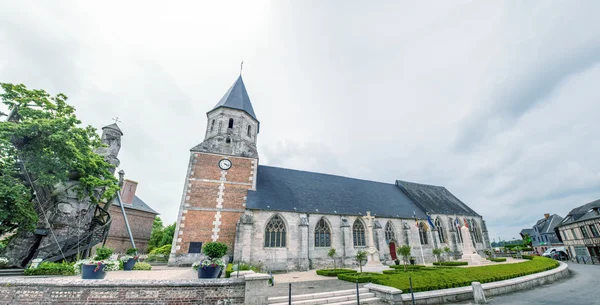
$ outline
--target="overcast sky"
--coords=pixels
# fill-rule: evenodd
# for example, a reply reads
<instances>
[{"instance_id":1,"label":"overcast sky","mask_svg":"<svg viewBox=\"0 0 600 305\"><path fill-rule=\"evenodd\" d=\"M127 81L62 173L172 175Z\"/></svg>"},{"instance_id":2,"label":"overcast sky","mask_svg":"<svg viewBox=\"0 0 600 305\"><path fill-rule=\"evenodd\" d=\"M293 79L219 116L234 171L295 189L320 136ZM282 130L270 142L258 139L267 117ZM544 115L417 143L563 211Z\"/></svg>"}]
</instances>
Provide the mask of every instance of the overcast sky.
<instances>
[{"instance_id":1,"label":"overcast sky","mask_svg":"<svg viewBox=\"0 0 600 305\"><path fill-rule=\"evenodd\" d=\"M138 195L158 212L167 224L176 221L190 149L204 139L207 113L238 77L240 61L244 61L243 76L261 128L257 144L261 164L321 172L390 183L398 179L445 186L487 220L490 238L510 239L548 213L566 214L574 207L600 198L600 84L600 1L393 1L386 2L342 1L238 1L188 1L97 1L3 1L0 5L0 80L68 95L81 120L100 129L118 115L124 135L119 157L127 178L139 181Z\"/></svg>"}]
</instances>

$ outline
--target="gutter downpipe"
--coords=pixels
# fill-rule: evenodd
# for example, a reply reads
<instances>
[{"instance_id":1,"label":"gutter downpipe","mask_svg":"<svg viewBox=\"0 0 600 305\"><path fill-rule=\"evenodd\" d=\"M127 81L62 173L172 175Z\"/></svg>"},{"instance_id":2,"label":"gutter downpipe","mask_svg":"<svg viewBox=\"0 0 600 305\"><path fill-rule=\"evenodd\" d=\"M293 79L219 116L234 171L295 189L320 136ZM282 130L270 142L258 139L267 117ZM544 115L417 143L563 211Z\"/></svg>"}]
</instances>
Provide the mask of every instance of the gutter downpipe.
<instances>
[{"instance_id":1,"label":"gutter downpipe","mask_svg":"<svg viewBox=\"0 0 600 305\"><path fill-rule=\"evenodd\" d=\"M117 192L117 196L121 209L124 219L126 227L130 239L131 245L132 243L132 248L136 248L135 243L133 238L128 220L121 197L120 192Z\"/></svg>"}]
</instances>

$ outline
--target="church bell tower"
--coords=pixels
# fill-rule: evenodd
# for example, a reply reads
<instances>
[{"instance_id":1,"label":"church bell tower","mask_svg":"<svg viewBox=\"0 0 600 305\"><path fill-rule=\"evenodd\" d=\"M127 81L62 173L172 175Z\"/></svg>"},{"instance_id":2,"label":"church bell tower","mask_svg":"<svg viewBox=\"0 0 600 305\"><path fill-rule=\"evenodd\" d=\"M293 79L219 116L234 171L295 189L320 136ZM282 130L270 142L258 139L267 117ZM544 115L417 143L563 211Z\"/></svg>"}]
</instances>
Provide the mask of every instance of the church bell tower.
<instances>
[{"instance_id":1,"label":"church bell tower","mask_svg":"<svg viewBox=\"0 0 600 305\"><path fill-rule=\"evenodd\" d=\"M245 209L247 190L256 190L256 177L258 165L258 154L256 146L260 124L255 114L242 78L241 74L214 108L207 113L207 123L204 141L190 150L190 158L169 262L170 266L188 265L198 260L203 246L206 242L219 241L228 245L228 254L232 256L235 239L236 224Z\"/></svg>"}]
</instances>

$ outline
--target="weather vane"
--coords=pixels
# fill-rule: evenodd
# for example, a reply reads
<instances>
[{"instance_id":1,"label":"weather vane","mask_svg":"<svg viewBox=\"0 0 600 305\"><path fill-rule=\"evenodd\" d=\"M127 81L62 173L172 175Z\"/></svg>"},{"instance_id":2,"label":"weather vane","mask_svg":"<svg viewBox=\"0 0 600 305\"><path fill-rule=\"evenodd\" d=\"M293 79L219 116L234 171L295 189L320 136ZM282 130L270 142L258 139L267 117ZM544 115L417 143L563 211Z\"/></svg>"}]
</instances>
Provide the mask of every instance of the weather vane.
<instances>
[{"instance_id":1,"label":"weather vane","mask_svg":"<svg viewBox=\"0 0 600 305\"><path fill-rule=\"evenodd\" d=\"M111 119L115 121L115 125L117 123L121 123L121 122L118 117L113 118Z\"/></svg>"}]
</instances>

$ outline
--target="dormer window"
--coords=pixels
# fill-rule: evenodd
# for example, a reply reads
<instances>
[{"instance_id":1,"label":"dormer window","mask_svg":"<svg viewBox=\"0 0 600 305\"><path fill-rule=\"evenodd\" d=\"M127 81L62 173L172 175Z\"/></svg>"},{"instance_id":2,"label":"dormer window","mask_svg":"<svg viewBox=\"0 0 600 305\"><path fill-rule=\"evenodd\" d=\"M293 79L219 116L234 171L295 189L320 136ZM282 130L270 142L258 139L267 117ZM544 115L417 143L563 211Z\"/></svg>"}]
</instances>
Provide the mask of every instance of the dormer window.
<instances>
[{"instance_id":1,"label":"dormer window","mask_svg":"<svg viewBox=\"0 0 600 305\"><path fill-rule=\"evenodd\" d=\"M233 128L234 121L232 117L231 119L230 117L229 122L228 128Z\"/></svg>"}]
</instances>

